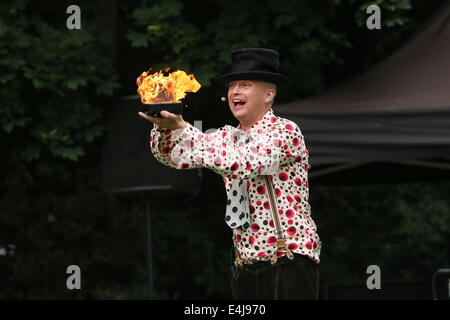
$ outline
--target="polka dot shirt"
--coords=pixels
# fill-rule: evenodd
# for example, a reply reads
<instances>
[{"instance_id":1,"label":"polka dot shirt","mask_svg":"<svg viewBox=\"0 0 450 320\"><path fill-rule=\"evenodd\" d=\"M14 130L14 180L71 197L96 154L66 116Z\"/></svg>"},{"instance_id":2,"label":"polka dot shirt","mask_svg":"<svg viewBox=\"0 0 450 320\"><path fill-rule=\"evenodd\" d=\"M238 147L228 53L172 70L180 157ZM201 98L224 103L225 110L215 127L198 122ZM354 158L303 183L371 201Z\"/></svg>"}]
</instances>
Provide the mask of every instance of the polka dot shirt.
<instances>
[{"instance_id":1,"label":"polka dot shirt","mask_svg":"<svg viewBox=\"0 0 450 320\"><path fill-rule=\"evenodd\" d=\"M210 169L222 176L227 195L234 179L242 180L246 178L249 198L249 225L246 229L242 226L233 229L233 242L243 261L249 263L269 260L276 250L279 257L284 255L285 251L277 251L276 240L276 228L273 219L268 187L263 176L268 174L273 184L274 197L279 219L287 247L293 252L307 256L319 264L320 257L321 242L317 233L317 228L311 216L311 210L308 200L309 195L308 178L308 155L303 136L297 124L287 119L275 116L271 109L250 128L245 132L239 127L225 126L207 135L188 123L185 128L176 130L162 129L155 126L151 131L150 142L152 152L158 161L173 168L180 169L187 169L203 167Z\"/></svg>"}]
</instances>

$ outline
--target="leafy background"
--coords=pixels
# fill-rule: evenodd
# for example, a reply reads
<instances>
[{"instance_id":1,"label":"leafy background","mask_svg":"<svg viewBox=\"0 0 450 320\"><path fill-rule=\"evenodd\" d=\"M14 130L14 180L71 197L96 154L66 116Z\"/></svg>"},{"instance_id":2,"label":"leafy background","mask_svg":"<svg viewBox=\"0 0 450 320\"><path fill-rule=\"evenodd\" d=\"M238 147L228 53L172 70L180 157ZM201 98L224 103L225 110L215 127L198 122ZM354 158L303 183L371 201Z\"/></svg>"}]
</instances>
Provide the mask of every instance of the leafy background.
<instances>
[{"instance_id":1,"label":"leafy background","mask_svg":"<svg viewBox=\"0 0 450 320\"><path fill-rule=\"evenodd\" d=\"M366 70L390 54L422 28L443 1L408 0L346 1L208 1L204 0L120 1L78 1L82 14L82 30L67 30L66 25L68 1L41 1L13 0L0 3L0 139L2 148L0 178L0 299L146 299L148 295L144 196L139 194L104 194L101 177L101 160L109 105L119 97L136 93L135 78L151 66L156 70L169 66L195 73L203 88L193 99L185 118L189 121L202 118L204 129L237 122L218 99L224 92L224 86L214 80L216 76L226 71L230 49L240 47L272 47L281 53L281 71L294 81L280 91L276 101L283 103L321 92ZM448 266L450 183L446 180L429 182L325 185L311 183L311 206L323 243L320 284L336 281L365 281L365 267L378 263L386 279L430 279L437 267ZM154 267L154 297L160 299L230 299L229 278L231 235L223 223L224 196L222 181L213 174L205 171L203 185L198 197L188 204L180 204L152 194L146 195L155 206L151 213ZM366 7L377 3L382 9L382 30L369 31L365 26ZM82 290L67 290L65 269L70 264L80 265L82 272Z\"/></svg>"}]
</instances>

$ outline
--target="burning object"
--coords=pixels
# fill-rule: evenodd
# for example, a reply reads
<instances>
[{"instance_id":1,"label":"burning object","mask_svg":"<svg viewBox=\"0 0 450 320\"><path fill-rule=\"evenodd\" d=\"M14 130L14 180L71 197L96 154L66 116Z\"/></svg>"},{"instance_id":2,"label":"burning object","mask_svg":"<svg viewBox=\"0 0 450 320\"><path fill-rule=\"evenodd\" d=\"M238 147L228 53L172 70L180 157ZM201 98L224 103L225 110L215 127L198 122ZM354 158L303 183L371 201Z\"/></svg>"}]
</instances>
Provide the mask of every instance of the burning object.
<instances>
[{"instance_id":1,"label":"burning object","mask_svg":"<svg viewBox=\"0 0 450 320\"><path fill-rule=\"evenodd\" d=\"M201 85L198 83L193 74L186 74L186 72L179 70L169 73L170 68L150 74L151 69L148 71L141 74L136 81L138 88L137 92L140 96L143 107L143 112L151 116L160 117L160 111L165 110L175 114L181 114L183 105L181 101L185 97L187 92L196 92L200 89Z\"/></svg>"}]
</instances>

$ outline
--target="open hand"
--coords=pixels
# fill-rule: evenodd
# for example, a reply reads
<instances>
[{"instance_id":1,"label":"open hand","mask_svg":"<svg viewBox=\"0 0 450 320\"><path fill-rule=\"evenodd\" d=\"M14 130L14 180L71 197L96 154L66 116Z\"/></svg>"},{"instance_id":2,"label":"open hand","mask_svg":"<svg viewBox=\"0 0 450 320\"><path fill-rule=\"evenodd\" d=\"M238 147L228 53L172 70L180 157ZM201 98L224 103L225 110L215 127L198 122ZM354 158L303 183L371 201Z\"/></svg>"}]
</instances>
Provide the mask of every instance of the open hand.
<instances>
[{"instance_id":1,"label":"open hand","mask_svg":"<svg viewBox=\"0 0 450 320\"><path fill-rule=\"evenodd\" d=\"M142 112L138 112L138 115L143 118L157 125L157 127L161 128L162 129L173 129L171 130L180 129L186 127L186 123L183 118L181 114L174 114L169 112L165 110L164 110L160 112L161 117L163 118L153 117L148 115Z\"/></svg>"}]
</instances>

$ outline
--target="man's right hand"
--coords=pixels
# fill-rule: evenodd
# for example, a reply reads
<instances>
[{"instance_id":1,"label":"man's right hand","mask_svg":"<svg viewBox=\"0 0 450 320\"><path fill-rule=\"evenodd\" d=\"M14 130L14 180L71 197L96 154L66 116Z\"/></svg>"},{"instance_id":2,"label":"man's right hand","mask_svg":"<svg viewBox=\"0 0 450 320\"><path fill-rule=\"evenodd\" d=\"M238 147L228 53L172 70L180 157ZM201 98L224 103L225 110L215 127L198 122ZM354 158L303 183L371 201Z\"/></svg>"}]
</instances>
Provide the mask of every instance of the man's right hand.
<instances>
[{"instance_id":1,"label":"man's right hand","mask_svg":"<svg viewBox=\"0 0 450 320\"><path fill-rule=\"evenodd\" d=\"M161 117L163 118L153 117L148 115L142 112L138 112L138 115L143 118L157 125L157 127L161 128L162 129L172 129L172 130L185 128L187 124L186 123L183 118L181 114L174 114L169 112L165 110L164 110L160 112Z\"/></svg>"}]
</instances>

